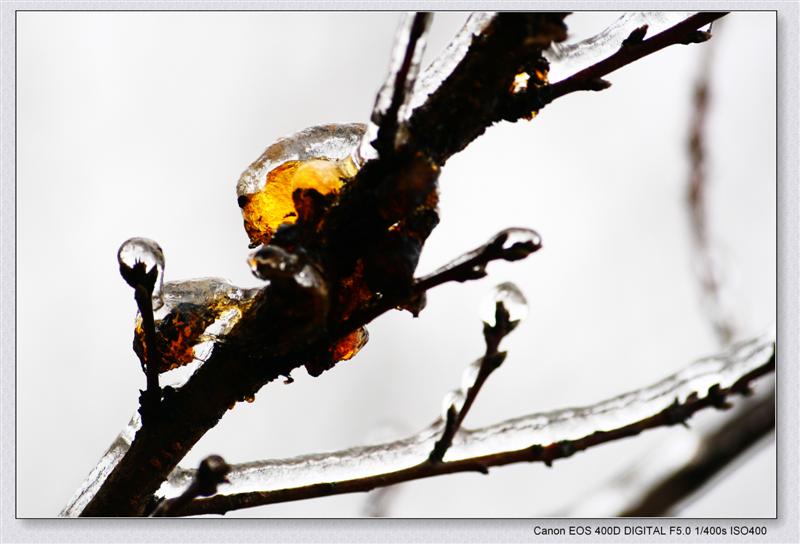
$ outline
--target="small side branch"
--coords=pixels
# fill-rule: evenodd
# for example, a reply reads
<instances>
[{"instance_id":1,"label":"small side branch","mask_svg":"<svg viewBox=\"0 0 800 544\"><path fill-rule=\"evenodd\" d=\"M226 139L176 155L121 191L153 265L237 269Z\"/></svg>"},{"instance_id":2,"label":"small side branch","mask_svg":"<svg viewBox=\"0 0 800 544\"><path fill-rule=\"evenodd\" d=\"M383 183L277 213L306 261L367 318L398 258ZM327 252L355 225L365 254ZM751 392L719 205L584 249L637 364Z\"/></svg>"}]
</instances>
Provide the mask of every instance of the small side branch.
<instances>
[{"instance_id":1,"label":"small side branch","mask_svg":"<svg viewBox=\"0 0 800 544\"><path fill-rule=\"evenodd\" d=\"M377 126L377 139L372 143L380 155L385 155L394 151L400 138L400 129L402 109L411 98L425 44L425 35L432 19L432 13L422 12L404 16L394 47L403 49L394 51L389 79L379 93L371 121Z\"/></svg>"},{"instance_id":2,"label":"small side branch","mask_svg":"<svg viewBox=\"0 0 800 544\"><path fill-rule=\"evenodd\" d=\"M205 458L200 464L195 476L182 494L175 498L163 500L152 513L150 517L174 517L183 515L184 510L195 498L212 496L217 493L217 489L220 484L229 482L226 477L231 468L220 455L212 455Z\"/></svg>"},{"instance_id":3,"label":"small side branch","mask_svg":"<svg viewBox=\"0 0 800 544\"><path fill-rule=\"evenodd\" d=\"M467 387L463 401L459 408L455 402L449 406L447 410L444 430L441 437L435 444L428 458L429 463L441 463L445 454L452 444L453 439L458 431L487 378L505 361L506 353L498 351L499 345L503 338L517 326L518 321L511 321L509 312L500 300L496 304L495 321L494 325L484 323L484 336L486 347L485 354L477 363L478 370L472 384Z\"/></svg>"},{"instance_id":4,"label":"small side branch","mask_svg":"<svg viewBox=\"0 0 800 544\"><path fill-rule=\"evenodd\" d=\"M153 294L158 276L158 266L152 266L149 270L144 262L139 261L130 266L120 260L120 272L123 278L134 290L134 294L141 318L145 345L144 358L141 362L146 375L146 390L140 393L140 412L143 424L149 422L158 415L161 399L161 392L158 373L161 366L157 343L153 311Z\"/></svg>"},{"instance_id":5,"label":"small side branch","mask_svg":"<svg viewBox=\"0 0 800 544\"><path fill-rule=\"evenodd\" d=\"M335 335L344 335L369 322L391 309L402 306L413 306L419 302L428 290L448 282L463 282L482 278L487 275L486 267L490 262L500 260L511 262L523 259L542 248L541 238L537 232L530 229L516 227L503 230L494 236L485 244L465 254L432 273L413 281L410 293L405 296L386 297L370 307L355 313L334 331Z\"/></svg>"}]
</instances>

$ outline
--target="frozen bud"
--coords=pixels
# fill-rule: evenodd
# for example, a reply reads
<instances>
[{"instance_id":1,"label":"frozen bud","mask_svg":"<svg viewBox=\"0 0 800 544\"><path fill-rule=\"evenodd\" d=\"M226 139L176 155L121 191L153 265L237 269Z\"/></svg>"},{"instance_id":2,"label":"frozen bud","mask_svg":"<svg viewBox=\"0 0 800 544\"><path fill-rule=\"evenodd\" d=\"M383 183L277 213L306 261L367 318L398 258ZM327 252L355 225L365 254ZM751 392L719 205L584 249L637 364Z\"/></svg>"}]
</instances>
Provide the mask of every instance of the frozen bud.
<instances>
[{"instance_id":1,"label":"frozen bud","mask_svg":"<svg viewBox=\"0 0 800 544\"><path fill-rule=\"evenodd\" d=\"M509 261L513 261L523 259L529 255L542 247L541 238L537 232L531 229L523 228L510 228L502 231L495 236L489 243L499 247L503 254L503 258Z\"/></svg>"},{"instance_id":2,"label":"frozen bud","mask_svg":"<svg viewBox=\"0 0 800 544\"><path fill-rule=\"evenodd\" d=\"M493 328L497 325L496 318L499 304L508 314L508 319L510 323L519 322L527 316L528 310L528 306L527 301L523 294L517 286L510 282L505 282L496 286L491 293L485 300L481 308L481 318L486 325Z\"/></svg>"},{"instance_id":3,"label":"frozen bud","mask_svg":"<svg viewBox=\"0 0 800 544\"><path fill-rule=\"evenodd\" d=\"M117 256L120 267L120 273L127 283L132 287L143 285L152 291L153 305L154 310L160 308L163 304L161 293L163 282L163 275L165 263L162 249L156 242L150 239L137 237L126 240L120 247Z\"/></svg>"},{"instance_id":4,"label":"frozen bud","mask_svg":"<svg viewBox=\"0 0 800 544\"><path fill-rule=\"evenodd\" d=\"M442 404L442 416L444 420L447 420L448 413L452 407L458 414L462 409L466 398L464 392L461 390L454 390L445 395Z\"/></svg>"},{"instance_id":5,"label":"frozen bud","mask_svg":"<svg viewBox=\"0 0 800 544\"><path fill-rule=\"evenodd\" d=\"M227 476L231 469L230 465L219 455L211 455L202 460L198 468L196 477L199 488L198 491L201 496L210 496L217 493L217 486L222 483L228 483Z\"/></svg>"}]
</instances>

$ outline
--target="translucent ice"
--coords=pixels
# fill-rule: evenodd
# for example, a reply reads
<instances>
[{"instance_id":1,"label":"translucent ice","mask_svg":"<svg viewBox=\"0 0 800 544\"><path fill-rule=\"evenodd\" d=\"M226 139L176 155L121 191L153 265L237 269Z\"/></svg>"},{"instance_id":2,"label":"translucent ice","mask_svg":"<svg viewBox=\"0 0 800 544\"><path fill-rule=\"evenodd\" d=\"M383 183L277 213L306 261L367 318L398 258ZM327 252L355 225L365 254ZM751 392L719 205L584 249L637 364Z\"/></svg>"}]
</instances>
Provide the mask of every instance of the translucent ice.
<instances>
[{"instance_id":1,"label":"translucent ice","mask_svg":"<svg viewBox=\"0 0 800 544\"><path fill-rule=\"evenodd\" d=\"M464 405L466 398L465 391L458 389L460 390L454 390L445 395L442 402L442 418L446 420L447 415L451 408L457 413L461 411Z\"/></svg>"},{"instance_id":2,"label":"translucent ice","mask_svg":"<svg viewBox=\"0 0 800 544\"><path fill-rule=\"evenodd\" d=\"M494 327L496 324L496 307L498 303L502 304L509 314L509 319L511 322L520 321L526 317L528 312L528 305L523 293L516 285L510 282L505 282L496 286L490 294L484 301L481 307L481 318L487 326Z\"/></svg>"},{"instance_id":3,"label":"translucent ice","mask_svg":"<svg viewBox=\"0 0 800 544\"><path fill-rule=\"evenodd\" d=\"M518 227L512 227L499 232L489 243L500 243L501 247L507 254L503 257L507 260L518 260L526 257L531 253L538 250L542 247L542 241L540 235L535 231L531 229Z\"/></svg>"},{"instance_id":4,"label":"translucent ice","mask_svg":"<svg viewBox=\"0 0 800 544\"><path fill-rule=\"evenodd\" d=\"M414 95L414 90L426 43L426 36L431 16L425 13L407 13L403 15L395 37L393 51L391 56L389 72L377 96L370 123L358 149L358 157L362 162L377 157L377 152L372 146L372 141L377 137L379 124L386 115L396 115L397 127L397 134L395 134L395 143L402 143L406 135L404 122L410 115L410 103ZM393 101L397 102L393 110Z\"/></svg>"},{"instance_id":5,"label":"translucent ice","mask_svg":"<svg viewBox=\"0 0 800 544\"><path fill-rule=\"evenodd\" d=\"M153 299L153 310L160 308L163 303L161 296L165 263L163 252L159 244L152 240L147 238L136 237L127 240L120 246L117 256L120 267L126 267L131 270L139 263L144 266L146 273L155 268L157 271L157 277L152 295Z\"/></svg>"},{"instance_id":6,"label":"translucent ice","mask_svg":"<svg viewBox=\"0 0 800 544\"><path fill-rule=\"evenodd\" d=\"M245 225L252 247L268 243L276 229L282 224L297 222L298 214L292 197L297 189L313 189L323 195L338 191L346 180L355 176L359 167L356 156L357 148L366 129L364 124L341 124L311 127L289 137L280 139L266 149L262 155L243 172L237 184L237 194Z\"/></svg>"},{"instance_id":7,"label":"translucent ice","mask_svg":"<svg viewBox=\"0 0 800 544\"><path fill-rule=\"evenodd\" d=\"M470 15L465 24L441 55L436 58L422 73L415 87L413 96L406 111L406 116L426 101L429 95L433 93L452 72L465 56L475 36L479 35L489 26L496 14L492 12L475 12Z\"/></svg>"},{"instance_id":8,"label":"translucent ice","mask_svg":"<svg viewBox=\"0 0 800 544\"><path fill-rule=\"evenodd\" d=\"M83 483L60 513L59 517L77 517L95 495L105 480L120 460L127 452L137 431L141 426L141 421L138 412L131 419L128 424L119 434Z\"/></svg>"},{"instance_id":9,"label":"translucent ice","mask_svg":"<svg viewBox=\"0 0 800 544\"><path fill-rule=\"evenodd\" d=\"M222 278L203 278L164 283L163 292L164 305L155 315L155 324L162 364L161 372L184 366L198 359L206 359L210 354L213 342L228 334L252 303L259 290L238 288ZM137 325L134 346L135 350L142 349L143 332L140 321Z\"/></svg>"},{"instance_id":10,"label":"translucent ice","mask_svg":"<svg viewBox=\"0 0 800 544\"><path fill-rule=\"evenodd\" d=\"M552 44L543 54L551 62L550 75L551 82L562 79L616 52L631 32L644 25L648 25L647 37L657 34L693 15L693 12L661 11L657 12L624 12L610 25L589 36L571 34L567 41ZM583 14L573 14L566 21L569 28L571 18L579 17ZM587 13L587 17L593 14Z\"/></svg>"}]
</instances>

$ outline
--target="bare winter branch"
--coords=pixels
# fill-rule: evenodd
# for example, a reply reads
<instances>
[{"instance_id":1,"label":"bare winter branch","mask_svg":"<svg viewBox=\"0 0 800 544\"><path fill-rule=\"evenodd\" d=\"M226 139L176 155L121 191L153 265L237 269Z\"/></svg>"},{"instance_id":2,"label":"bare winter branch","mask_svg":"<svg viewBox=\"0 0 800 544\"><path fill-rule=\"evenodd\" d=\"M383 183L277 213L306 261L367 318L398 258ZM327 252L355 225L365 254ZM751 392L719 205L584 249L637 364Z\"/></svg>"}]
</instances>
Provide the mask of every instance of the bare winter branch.
<instances>
[{"instance_id":1,"label":"bare winter branch","mask_svg":"<svg viewBox=\"0 0 800 544\"><path fill-rule=\"evenodd\" d=\"M471 384L467 385L465 395L457 402L452 403L447 409L444 429L441 437L436 442L428 458L429 463L440 463L445 455L482 387L488 378L505 360L506 353L498 351L499 345L503 338L515 328L518 322L511 321L509 312L502 301L496 301L495 324L484 323L484 336L486 347L484 356L472 365L477 371Z\"/></svg>"},{"instance_id":2,"label":"bare winter branch","mask_svg":"<svg viewBox=\"0 0 800 544\"><path fill-rule=\"evenodd\" d=\"M637 435L644 430L683 423L699 410L710 407L727 408L730 395L747 393L752 381L774 370L774 342L769 335L745 342L722 354L697 361L679 372L649 387L587 407L526 416L481 429L461 431L442 463L427 463L426 456L440 436L445 424L441 419L415 436L396 442L286 460L266 461L233 466L230 476L232 487L243 492L194 501L185 511L186 515L222 513L241 508L347 493L368 491L380 487L432 476L467 471L485 472L490 467L520 462L540 461L549 465L556 460L607 442ZM171 476L170 487L176 488L193 475L193 471L179 471Z\"/></svg>"}]
</instances>

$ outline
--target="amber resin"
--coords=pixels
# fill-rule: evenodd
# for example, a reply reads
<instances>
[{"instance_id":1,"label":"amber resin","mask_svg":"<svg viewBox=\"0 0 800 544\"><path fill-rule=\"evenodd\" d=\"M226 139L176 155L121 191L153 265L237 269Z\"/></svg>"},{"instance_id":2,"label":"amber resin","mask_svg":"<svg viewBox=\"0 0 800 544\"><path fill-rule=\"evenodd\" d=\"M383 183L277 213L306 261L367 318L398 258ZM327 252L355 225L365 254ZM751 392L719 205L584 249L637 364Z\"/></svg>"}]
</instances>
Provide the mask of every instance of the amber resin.
<instances>
[{"instance_id":1,"label":"amber resin","mask_svg":"<svg viewBox=\"0 0 800 544\"><path fill-rule=\"evenodd\" d=\"M205 342L218 340L226 335L252 305L257 290L240 289L219 278L208 278L178 282L169 282L164 285L164 307L157 313L155 322L157 343L156 347L160 357L159 372L164 372L190 363L197 358L196 347ZM137 317L133 346L142 361L147 351L141 317Z\"/></svg>"},{"instance_id":2,"label":"amber resin","mask_svg":"<svg viewBox=\"0 0 800 544\"><path fill-rule=\"evenodd\" d=\"M314 159L302 161L296 160L288 161L268 171L263 188L254 194L238 197L242 210L244 225L252 246L268 243L279 226L283 224L294 224L299 217L293 198L294 192L299 189L312 189L323 195L338 192L346 180L352 178L357 172L357 168L352 158L348 157L342 160Z\"/></svg>"},{"instance_id":3,"label":"amber resin","mask_svg":"<svg viewBox=\"0 0 800 544\"><path fill-rule=\"evenodd\" d=\"M361 327L338 341L332 347L330 351L332 361L345 361L350 359L357 355L367 342L369 337L367 328Z\"/></svg>"},{"instance_id":4,"label":"amber resin","mask_svg":"<svg viewBox=\"0 0 800 544\"><path fill-rule=\"evenodd\" d=\"M269 242L280 224L297 222L299 213L293 201L294 192L303 189L317 192L321 195L328 195L339 191L345 181L355 176L361 162L357 157L357 149L366 131L366 126L360 123L323 125L311 127L285 138L280 139L268 147L241 175L236 186L238 203L242 210L245 228L252 248Z\"/></svg>"}]
</instances>

